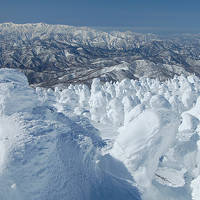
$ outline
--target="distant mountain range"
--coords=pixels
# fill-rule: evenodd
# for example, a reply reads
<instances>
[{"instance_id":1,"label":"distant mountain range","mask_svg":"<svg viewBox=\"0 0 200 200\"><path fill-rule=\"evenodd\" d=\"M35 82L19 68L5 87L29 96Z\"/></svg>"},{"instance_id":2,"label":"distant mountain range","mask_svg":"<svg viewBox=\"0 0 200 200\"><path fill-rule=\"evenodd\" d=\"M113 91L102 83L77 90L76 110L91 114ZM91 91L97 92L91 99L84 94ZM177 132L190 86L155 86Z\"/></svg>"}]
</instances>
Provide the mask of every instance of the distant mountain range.
<instances>
[{"instance_id":1,"label":"distant mountain range","mask_svg":"<svg viewBox=\"0 0 200 200\"><path fill-rule=\"evenodd\" d=\"M126 32L105 32L85 27L75 27L63 25L50 25L41 23L33 24L24 24L22 25L10 23L0 24L0 68L20 68L27 76L30 84L37 86L52 87L58 84L62 84L67 85L71 83L89 83L93 78L98 77L103 81L119 81L125 78L132 78L136 79L143 76L163 80L172 77L176 74L183 74L187 75L193 73L200 77L200 34L185 34L163 37L152 34L141 34L128 31Z\"/></svg>"}]
</instances>

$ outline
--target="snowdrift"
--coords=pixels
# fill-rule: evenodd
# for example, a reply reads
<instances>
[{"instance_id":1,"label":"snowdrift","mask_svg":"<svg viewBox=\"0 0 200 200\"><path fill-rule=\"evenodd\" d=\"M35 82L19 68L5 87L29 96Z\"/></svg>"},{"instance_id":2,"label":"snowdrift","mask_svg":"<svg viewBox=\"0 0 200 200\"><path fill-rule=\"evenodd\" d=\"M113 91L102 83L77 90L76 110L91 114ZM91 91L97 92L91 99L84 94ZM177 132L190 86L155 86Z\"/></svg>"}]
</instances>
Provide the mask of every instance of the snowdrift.
<instances>
[{"instance_id":1,"label":"snowdrift","mask_svg":"<svg viewBox=\"0 0 200 200\"><path fill-rule=\"evenodd\" d=\"M176 76L172 79L165 82L143 78L139 80L130 80L126 79L120 82L101 84L98 79L94 79L90 89L85 85L71 85L67 88L56 87L55 90L39 88L33 89L29 87L26 78L16 70L0 69L0 149L0 199L27 199L62 200L75 199L79 200L86 199L124 199L136 199L153 200L157 199L168 200L199 200L200 152L199 129L200 111L200 80L195 76Z\"/></svg>"},{"instance_id":2,"label":"snowdrift","mask_svg":"<svg viewBox=\"0 0 200 200\"><path fill-rule=\"evenodd\" d=\"M35 90L28 87L27 81L23 75L16 71L4 69L0 71L0 95L1 107L0 130L0 200L34 200L38 199L47 200L66 200L113 199L140 199L140 195L137 189L131 184L132 178L129 174L130 182L126 177L128 173L124 165L110 156L107 160L99 153L100 149L104 147L105 143L100 137L97 130L92 126L86 118L70 118L59 112L46 101L41 101ZM111 165L115 165L111 163L117 163L117 168L122 171L121 175L108 173L104 168L104 163Z\"/></svg>"}]
</instances>

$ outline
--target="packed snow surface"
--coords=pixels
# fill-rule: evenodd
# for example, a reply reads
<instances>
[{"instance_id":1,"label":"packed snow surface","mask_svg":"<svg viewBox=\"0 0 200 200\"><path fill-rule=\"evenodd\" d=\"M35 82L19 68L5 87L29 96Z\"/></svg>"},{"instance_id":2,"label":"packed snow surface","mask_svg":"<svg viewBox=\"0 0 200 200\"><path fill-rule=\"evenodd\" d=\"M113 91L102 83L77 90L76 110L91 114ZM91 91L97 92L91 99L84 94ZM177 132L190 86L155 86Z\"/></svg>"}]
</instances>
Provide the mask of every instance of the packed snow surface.
<instances>
[{"instance_id":1,"label":"packed snow surface","mask_svg":"<svg viewBox=\"0 0 200 200\"><path fill-rule=\"evenodd\" d=\"M29 87L25 76L16 70L0 69L0 199L5 200L34 200L38 199L47 200L100 200L104 199L127 200L159 200L200 200L200 194L200 142L199 138L200 134L200 80L195 76L176 76L170 80L163 82L146 78L135 80L126 79L120 82L101 84L98 79L94 79L90 89L85 85L71 85L67 88L56 87L55 90L39 88L34 89Z\"/></svg>"}]
</instances>

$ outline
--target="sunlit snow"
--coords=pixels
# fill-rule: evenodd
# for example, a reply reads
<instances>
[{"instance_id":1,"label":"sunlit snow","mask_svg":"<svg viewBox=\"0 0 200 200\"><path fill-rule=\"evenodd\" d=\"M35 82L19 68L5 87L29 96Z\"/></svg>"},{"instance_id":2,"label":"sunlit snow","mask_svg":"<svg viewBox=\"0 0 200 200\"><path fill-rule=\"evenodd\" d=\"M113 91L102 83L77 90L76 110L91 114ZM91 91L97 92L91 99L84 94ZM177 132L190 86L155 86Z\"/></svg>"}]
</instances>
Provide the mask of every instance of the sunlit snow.
<instances>
[{"instance_id":1,"label":"sunlit snow","mask_svg":"<svg viewBox=\"0 0 200 200\"><path fill-rule=\"evenodd\" d=\"M102 84L98 79L94 79L90 89L85 85L71 85L67 88L56 87L55 90L39 88L30 88L24 75L15 70L1 69L0 74L0 199L4 200L33 200L37 199L48 200L94 200L111 199L132 200L136 199L153 200L161 199L166 200L200 200L199 188L200 166L200 142L199 138L200 132L200 79L195 76L176 76L171 80L163 82L146 78L142 78L138 80L130 80L126 79L120 82Z\"/></svg>"}]
</instances>

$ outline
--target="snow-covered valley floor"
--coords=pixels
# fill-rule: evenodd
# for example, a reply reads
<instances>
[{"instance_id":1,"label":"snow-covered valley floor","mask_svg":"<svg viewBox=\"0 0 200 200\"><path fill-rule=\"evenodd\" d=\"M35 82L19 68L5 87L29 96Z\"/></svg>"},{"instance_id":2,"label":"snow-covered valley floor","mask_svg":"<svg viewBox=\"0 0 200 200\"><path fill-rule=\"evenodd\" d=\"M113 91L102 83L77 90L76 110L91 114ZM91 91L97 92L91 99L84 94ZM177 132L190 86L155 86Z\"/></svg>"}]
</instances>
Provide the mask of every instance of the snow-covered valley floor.
<instances>
[{"instance_id":1,"label":"snow-covered valley floor","mask_svg":"<svg viewBox=\"0 0 200 200\"><path fill-rule=\"evenodd\" d=\"M0 200L7 200L120 200L178 200L200 200L200 194L200 96L200 79L194 76L179 76L165 82L143 78L138 81L134 80L124 80L119 83L106 83L102 85L98 79L94 79L90 89L84 85L71 86L61 89L57 86L55 90L39 88L34 89L29 87L26 77L16 70L0 69Z\"/></svg>"}]
</instances>

